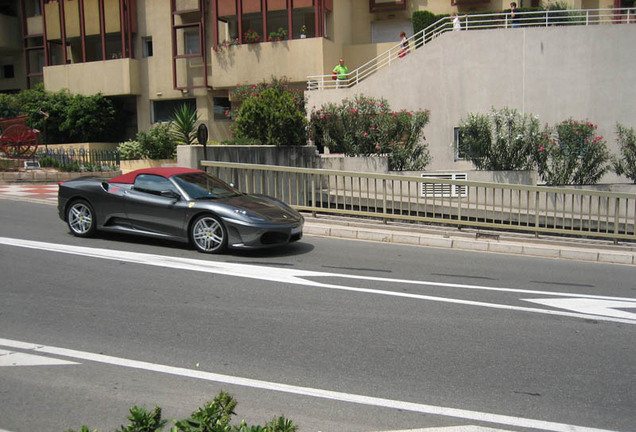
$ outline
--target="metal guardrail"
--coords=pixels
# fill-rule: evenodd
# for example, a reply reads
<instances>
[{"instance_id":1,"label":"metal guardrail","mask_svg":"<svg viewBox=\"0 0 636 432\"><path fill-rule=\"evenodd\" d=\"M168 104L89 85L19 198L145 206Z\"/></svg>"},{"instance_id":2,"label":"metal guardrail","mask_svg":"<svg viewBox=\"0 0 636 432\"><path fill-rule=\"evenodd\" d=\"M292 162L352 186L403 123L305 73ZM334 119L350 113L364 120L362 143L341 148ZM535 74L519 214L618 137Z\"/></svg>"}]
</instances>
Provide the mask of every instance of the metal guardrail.
<instances>
[{"instance_id":1,"label":"metal guardrail","mask_svg":"<svg viewBox=\"0 0 636 432\"><path fill-rule=\"evenodd\" d=\"M635 241L636 205L636 194L606 192L568 188L516 185L423 177L379 174L265 165L202 161L201 165L214 175L248 193L261 193L275 197L302 211L360 216L376 218L470 227L561 235Z\"/></svg>"},{"instance_id":2,"label":"metal guardrail","mask_svg":"<svg viewBox=\"0 0 636 432\"><path fill-rule=\"evenodd\" d=\"M607 8L605 9L548 10L524 12L516 12L514 23L509 12L485 14L477 14L461 16L461 31L472 30L538 27L563 26L584 26L610 24L636 24L636 8ZM404 56L401 42L397 44L378 56L350 72L346 80L334 80L332 74L307 76L307 91L340 88L350 88L382 69L398 61ZM409 47L407 53L420 48L445 33L453 30L452 17L440 19L423 30L408 38Z\"/></svg>"}]
</instances>

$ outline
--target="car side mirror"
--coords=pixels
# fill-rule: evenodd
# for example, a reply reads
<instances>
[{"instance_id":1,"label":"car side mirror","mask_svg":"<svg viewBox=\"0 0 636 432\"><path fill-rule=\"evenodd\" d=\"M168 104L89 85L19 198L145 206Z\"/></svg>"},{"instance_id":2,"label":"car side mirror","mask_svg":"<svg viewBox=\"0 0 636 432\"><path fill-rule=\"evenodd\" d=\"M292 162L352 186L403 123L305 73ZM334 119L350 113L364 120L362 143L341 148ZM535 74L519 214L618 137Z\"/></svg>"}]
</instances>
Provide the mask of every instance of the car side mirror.
<instances>
[{"instance_id":1,"label":"car side mirror","mask_svg":"<svg viewBox=\"0 0 636 432\"><path fill-rule=\"evenodd\" d=\"M162 197L171 198L177 200L181 199L181 195L176 192L171 190L164 190L160 192L160 194Z\"/></svg>"}]
</instances>

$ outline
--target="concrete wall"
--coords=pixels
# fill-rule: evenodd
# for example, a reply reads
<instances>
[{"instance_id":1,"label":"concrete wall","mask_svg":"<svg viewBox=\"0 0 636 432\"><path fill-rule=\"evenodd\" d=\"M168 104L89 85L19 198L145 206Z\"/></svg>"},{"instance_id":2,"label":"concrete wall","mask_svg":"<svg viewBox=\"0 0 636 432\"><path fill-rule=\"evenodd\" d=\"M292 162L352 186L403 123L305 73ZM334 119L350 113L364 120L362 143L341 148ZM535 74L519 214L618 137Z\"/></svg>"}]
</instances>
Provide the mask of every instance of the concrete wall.
<instances>
[{"instance_id":1,"label":"concrete wall","mask_svg":"<svg viewBox=\"0 0 636 432\"><path fill-rule=\"evenodd\" d=\"M630 42L636 39L636 25L598 25L586 27L561 27L467 31L446 33L388 68L382 70L353 88L308 92L308 107L319 107L326 102L336 102L360 94L387 99L393 109L431 110L431 123L424 129L433 159L427 170L471 170L473 165L465 161L454 161L453 130L470 113L486 113L492 108L514 107L521 112L537 115L542 123L554 124L570 118L598 123L598 133L606 138L611 151L616 153L615 126L618 121L628 127L636 127L636 84L636 45ZM609 181L617 181L616 177L608 176Z\"/></svg>"},{"instance_id":2,"label":"concrete wall","mask_svg":"<svg viewBox=\"0 0 636 432\"><path fill-rule=\"evenodd\" d=\"M241 146L214 145L206 147L207 160L214 161L286 166L309 168L317 168L319 163L316 154L316 148L312 146ZM200 161L205 159L203 145L193 145L189 146L179 145L177 149L177 162L178 166L194 168L201 168Z\"/></svg>"}]
</instances>

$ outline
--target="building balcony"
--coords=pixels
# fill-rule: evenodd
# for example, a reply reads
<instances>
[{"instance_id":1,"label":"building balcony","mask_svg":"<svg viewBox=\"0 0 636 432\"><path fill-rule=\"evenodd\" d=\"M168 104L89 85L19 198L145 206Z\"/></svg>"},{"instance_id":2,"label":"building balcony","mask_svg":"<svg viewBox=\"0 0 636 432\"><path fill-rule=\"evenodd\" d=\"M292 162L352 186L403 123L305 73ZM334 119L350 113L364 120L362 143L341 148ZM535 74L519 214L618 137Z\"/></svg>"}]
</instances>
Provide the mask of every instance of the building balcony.
<instances>
[{"instance_id":1,"label":"building balcony","mask_svg":"<svg viewBox=\"0 0 636 432\"><path fill-rule=\"evenodd\" d=\"M251 84L270 81L273 76L278 78L285 77L291 82L306 83L307 76L330 72L333 66L331 65L340 54L336 46L332 41L322 38L307 38L282 41L223 46L212 48L210 60L209 83L213 88L230 88L245 84Z\"/></svg>"},{"instance_id":2,"label":"building balcony","mask_svg":"<svg viewBox=\"0 0 636 432\"><path fill-rule=\"evenodd\" d=\"M44 86L49 91L57 91L68 88L74 94L90 95L101 93L106 96L141 95L140 70L139 60L124 58L101 61L44 67Z\"/></svg>"}]
</instances>

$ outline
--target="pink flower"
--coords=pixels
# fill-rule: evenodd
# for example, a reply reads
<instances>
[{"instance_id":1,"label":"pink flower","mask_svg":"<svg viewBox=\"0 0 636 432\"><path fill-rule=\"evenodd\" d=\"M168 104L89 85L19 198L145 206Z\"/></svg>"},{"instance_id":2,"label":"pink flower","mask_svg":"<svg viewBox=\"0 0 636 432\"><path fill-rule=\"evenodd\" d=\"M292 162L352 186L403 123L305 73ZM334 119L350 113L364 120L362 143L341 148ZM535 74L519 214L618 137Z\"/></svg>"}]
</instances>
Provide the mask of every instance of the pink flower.
<instances>
[{"instance_id":1,"label":"pink flower","mask_svg":"<svg viewBox=\"0 0 636 432\"><path fill-rule=\"evenodd\" d=\"M368 136L368 133L365 132L363 136L366 136L364 137Z\"/></svg>"},{"instance_id":2,"label":"pink flower","mask_svg":"<svg viewBox=\"0 0 636 432\"><path fill-rule=\"evenodd\" d=\"M546 150L543 146L540 146L539 151L542 152Z\"/></svg>"},{"instance_id":3,"label":"pink flower","mask_svg":"<svg viewBox=\"0 0 636 432\"><path fill-rule=\"evenodd\" d=\"M380 145L378 144L376 144L375 148L378 149L380 149Z\"/></svg>"}]
</instances>

